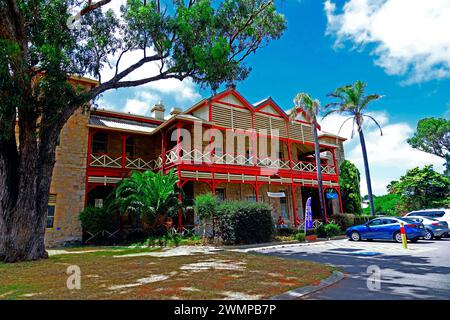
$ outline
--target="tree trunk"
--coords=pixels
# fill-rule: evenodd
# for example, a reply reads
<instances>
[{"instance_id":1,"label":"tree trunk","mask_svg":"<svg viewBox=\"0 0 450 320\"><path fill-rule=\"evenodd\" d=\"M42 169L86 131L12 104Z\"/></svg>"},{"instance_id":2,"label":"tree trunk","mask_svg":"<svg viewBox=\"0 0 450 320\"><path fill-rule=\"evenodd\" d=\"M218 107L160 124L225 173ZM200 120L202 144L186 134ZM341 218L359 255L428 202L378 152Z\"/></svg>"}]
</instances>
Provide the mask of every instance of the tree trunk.
<instances>
[{"instance_id":1,"label":"tree trunk","mask_svg":"<svg viewBox=\"0 0 450 320\"><path fill-rule=\"evenodd\" d=\"M47 209L52 173L55 161L55 155L57 136L62 125L49 128L41 127L39 139L36 138L36 121L31 117L22 117L19 123L20 130L19 139L20 143L18 152L14 134L10 135L8 139L0 140L0 188L3 192L0 192L0 261L9 262L36 260L48 257L45 247L44 239L46 228Z\"/></svg>"},{"instance_id":2,"label":"tree trunk","mask_svg":"<svg viewBox=\"0 0 450 320\"><path fill-rule=\"evenodd\" d=\"M322 172L320 156L320 148L317 130L317 126L315 122L313 122L313 128L315 147L315 159L317 171L318 188L320 208L320 212L322 219L323 223L327 223L327 219L324 208L325 208L325 204L323 188L322 176Z\"/></svg>"},{"instance_id":3,"label":"tree trunk","mask_svg":"<svg viewBox=\"0 0 450 320\"><path fill-rule=\"evenodd\" d=\"M371 183L370 173L368 160L366 147L365 140L362 128L360 131L359 129L359 134L362 151L362 152L364 163L366 180L367 184L368 194L370 207L371 215L375 217L375 210L373 201L373 197Z\"/></svg>"},{"instance_id":4,"label":"tree trunk","mask_svg":"<svg viewBox=\"0 0 450 320\"><path fill-rule=\"evenodd\" d=\"M18 169L16 177L7 182L6 192L1 196L0 203L0 261L7 262L13 262L35 260L46 258L47 254L45 250L44 238L45 234L47 211L48 196L49 191L37 186L50 185L51 175L47 177L40 176L39 171L30 166L29 170L22 170L24 166L21 165L22 169ZM16 197L10 196L5 196L10 190L14 190L18 185L19 187ZM36 154L24 158L31 160L30 157L39 158ZM35 163L38 161L29 161Z\"/></svg>"}]
</instances>

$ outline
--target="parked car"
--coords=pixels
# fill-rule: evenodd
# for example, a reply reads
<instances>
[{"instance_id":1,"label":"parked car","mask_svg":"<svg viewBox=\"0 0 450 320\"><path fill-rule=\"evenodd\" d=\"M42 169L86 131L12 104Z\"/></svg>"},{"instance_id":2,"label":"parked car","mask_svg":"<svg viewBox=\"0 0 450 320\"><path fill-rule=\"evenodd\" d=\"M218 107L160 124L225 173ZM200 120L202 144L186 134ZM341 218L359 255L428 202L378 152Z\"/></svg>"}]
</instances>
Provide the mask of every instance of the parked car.
<instances>
[{"instance_id":1,"label":"parked car","mask_svg":"<svg viewBox=\"0 0 450 320\"><path fill-rule=\"evenodd\" d=\"M376 218L371 220L364 224L350 227L346 231L346 236L353 241L359 241L363 239L372 240L372 239L389 240L393 240L397 242L402 242L402 239L400 231L400 223L403 222L407 239L412 242L416 242L421 238L426 237L426 230L423 224L406 218L390 217L384 217L382 218Z\"/></svg>"},{"instance_id":2,"label":"parked car","mask_svg":"<svg viewBox=\"0 0 450 320\"><path fill-rule=\"evenodd\" d=\"M447 235L450 230L449 229L448 223L445 221L440 221L434 218L423 217L419 216L408 216L408 219L410 219L416 222L422 223L424 225L427 232L426 236L423 238L426 240L439 239L443 236Z\"/></svg>"},{"instance_id":3,"label":"parked car","mask_svg":"<svg viewBox=\"0 0 450 320\"><path fill-rule=\"evenodd\" d=\"M442 208L443 209L428 209L413 211L405 215L404 217L414 216L418 216L430 218L434 218L440 221L445 221L450 227L450 209L446 209ZM448 232L445 236L449 236Z\"/></svg>"}]
</instances>

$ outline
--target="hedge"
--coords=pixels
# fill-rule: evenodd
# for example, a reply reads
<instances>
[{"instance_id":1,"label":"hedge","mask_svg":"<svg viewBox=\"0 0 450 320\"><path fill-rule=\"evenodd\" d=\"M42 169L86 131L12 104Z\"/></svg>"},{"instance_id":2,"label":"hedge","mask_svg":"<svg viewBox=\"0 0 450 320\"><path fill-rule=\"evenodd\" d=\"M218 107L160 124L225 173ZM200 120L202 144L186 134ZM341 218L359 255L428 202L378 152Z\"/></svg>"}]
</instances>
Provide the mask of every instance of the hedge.
<instances>
[{"instance_id":1,"label":"hedge","mask_svg":"<svg viewBox=\"0 0 450 320\"><path fill-rule=\"evenodd\" d=\"M268 242L272 240L274 233L274 223L271 214L271 209L269 205L265 203L259 203L243 201L226 201L217 206L217 223L218 235L222 240L224 244L248 244Z\"/></svg>"}]
</instances>

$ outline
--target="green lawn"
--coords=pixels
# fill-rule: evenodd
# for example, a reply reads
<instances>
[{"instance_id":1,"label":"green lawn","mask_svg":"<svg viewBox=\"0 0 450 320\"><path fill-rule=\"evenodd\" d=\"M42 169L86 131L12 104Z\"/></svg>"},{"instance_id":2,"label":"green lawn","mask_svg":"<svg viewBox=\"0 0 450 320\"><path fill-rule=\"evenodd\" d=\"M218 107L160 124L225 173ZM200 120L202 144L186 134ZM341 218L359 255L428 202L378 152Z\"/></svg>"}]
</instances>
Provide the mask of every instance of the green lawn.
<instances>
[{"instance_id":1,"label":"green lawn","mask_svg":"<svg viewBox=\"0 0 450 320\"><path fill-rule=\"evenodd\" d=\"M298 287L318 283L332 273L332 267L309 262L252 254L224 251L215 251L209 254L195 253L188 255L159 257L146 254L162 253L161 249L151 248L128 248L123 247L114 249L96 248L82 248L68 250L69 254L52 255L48 260L10 264L0 264L0 299L206 299L245 298L264 299ZM67 290L66 282L68 277L66 270L70 265L78 265L81 270L81 290ZM103 250L92 252L88 250Z\"/></svg>"}]
</instances>

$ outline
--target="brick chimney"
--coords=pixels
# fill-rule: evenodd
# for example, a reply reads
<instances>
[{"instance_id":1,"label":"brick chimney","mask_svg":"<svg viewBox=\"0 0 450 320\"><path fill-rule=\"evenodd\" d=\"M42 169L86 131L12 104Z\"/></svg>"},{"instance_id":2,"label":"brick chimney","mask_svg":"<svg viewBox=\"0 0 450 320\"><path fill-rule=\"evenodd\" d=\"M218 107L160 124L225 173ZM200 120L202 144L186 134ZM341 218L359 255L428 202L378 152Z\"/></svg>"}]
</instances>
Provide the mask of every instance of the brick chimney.
<instances>
[{"instance_id":1,"label":"brick chimney","mask_svg":"<svg viewBox=\"0 0 450 320\"><path fill-rule=\"evenodd\" d=\"M170 112L170 115L173 116L177 115L182 113L182 110L181 109L177 107L173 107Z\"/></svg>"},{"instance_id":2,"label":"brick chimney","mask_svg":"<svg viewBox=\"0 0 450 320\"><path fill-rule=\"evenodd\" d=\"M165 108L161 100L160 102L156 103L151 110L152 114L152 117L159 120L164 120L164 116Z\"/></svg>"}]
</instances>

